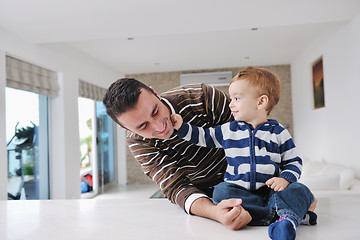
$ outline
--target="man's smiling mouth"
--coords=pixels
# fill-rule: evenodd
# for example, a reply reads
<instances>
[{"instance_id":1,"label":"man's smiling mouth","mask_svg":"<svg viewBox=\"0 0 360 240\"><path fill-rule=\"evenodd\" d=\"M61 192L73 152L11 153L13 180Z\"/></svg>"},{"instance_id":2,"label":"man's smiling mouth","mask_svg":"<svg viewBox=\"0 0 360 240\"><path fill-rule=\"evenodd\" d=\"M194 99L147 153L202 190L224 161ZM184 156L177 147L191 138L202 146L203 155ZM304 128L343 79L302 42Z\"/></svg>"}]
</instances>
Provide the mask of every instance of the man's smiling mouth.
<instances>
[{"instance_id":1,"label":"man's smiling mouth","mask_svg":"<svg viewBox=\"0 0 360 240\"><path fill-rule=\"evenodd\" d=\"M164 129L160 132L157 133L160 134L160 135L165 133L165 132L167 129L167 124L168 123L164 122Z\"/></svg>"}]
</instances>

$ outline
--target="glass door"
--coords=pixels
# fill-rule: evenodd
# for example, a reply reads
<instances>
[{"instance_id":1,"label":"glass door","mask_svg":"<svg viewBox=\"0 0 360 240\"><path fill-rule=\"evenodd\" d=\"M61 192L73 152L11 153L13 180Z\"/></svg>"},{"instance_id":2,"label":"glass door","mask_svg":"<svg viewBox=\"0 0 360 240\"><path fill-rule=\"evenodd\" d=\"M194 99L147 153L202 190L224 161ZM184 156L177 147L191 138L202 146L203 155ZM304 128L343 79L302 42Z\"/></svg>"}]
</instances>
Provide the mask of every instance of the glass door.
<instances>
[{"instance_id":1,"label":"glass door","mask_svg":"<svg viewBox=\"0 0 360 240\"><path fill-rule=\"evenodd\" d=\"M99 193L104 191L104 186L107 184L115 181L115 171L114 148L114 125L112 120L107 116L105 108L102 102L97 102L90 99L79 97L79 119L80 141L80 150L81 154L80 159L80 171L82 197L86 198L91 197Z\"/></svg>"},{"instance_id":2,"label":"glass door","mask_svg":"<svg viewBox=\"0 0 360 240\"><path fill-rule=\"evenodd\" d=\"M114 124L112 120L106 113L106 109L102 102L96 102L97 131L97 146L98 154L99 186L104 192L104 187L105 185L115 181L115 174L114 139Z\"/></svg>"},{"instance_id":3,"label":"glass door","mask_svg":"<svg viewBox=\"0 0 360 240\"><path fill-rule=\"evenodd\" d=\"M91 196L97 194L98 190L98 184L95 183L98 182L98 177L96 173L97 166L96 157L97 159L96 150L96 121L94 121L95 117L95 103L93 100L79 97L78 99L79 119L79 126L80 148L80 175L81 193L87 195Z\"/></svg>"},{"instance_id":4,"label":"glass door","mask_svg":"<svg viewBox=\"0 0 360 240\"><path fill-rule=\"evenodd\" d=\"M6 133L7 149L8 171L8 199L11 200L45 199L49 199L49 174L48 133L48 97L34 93L6 87Z\"/></svg>"}]
</instances>

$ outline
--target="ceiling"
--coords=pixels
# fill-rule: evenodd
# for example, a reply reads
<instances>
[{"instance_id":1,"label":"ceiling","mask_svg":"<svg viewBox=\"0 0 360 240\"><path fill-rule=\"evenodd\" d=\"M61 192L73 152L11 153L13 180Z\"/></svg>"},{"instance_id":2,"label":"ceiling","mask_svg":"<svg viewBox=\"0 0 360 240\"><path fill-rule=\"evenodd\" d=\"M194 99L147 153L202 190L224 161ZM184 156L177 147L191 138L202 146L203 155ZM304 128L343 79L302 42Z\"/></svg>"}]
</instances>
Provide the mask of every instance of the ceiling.
<instances>
[{"instance_id":1,"label":"ceiling","mask_svg":"<svg viewBox=\"0 0 360 240\"><path fill-rule=\"evenodd\" d=\"M28 41L48 47L64 45L74 48L102 62L123 74L188 70L259 65L288 64L321 32L336 27L352 19L360 13L360 0L201 0L60 0L56 1L44 0L0 0L0 27Z\"/></svg>"}]
</instances>

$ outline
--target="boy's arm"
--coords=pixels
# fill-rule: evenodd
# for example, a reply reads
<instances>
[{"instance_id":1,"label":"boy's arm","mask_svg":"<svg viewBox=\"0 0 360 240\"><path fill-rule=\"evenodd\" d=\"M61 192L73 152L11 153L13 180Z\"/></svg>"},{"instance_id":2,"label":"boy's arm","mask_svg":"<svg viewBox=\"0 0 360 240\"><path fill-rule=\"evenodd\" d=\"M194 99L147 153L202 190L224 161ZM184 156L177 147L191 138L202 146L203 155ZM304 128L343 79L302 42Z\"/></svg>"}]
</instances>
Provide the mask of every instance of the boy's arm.
<instances>
[{"instance_id":1,"label":"boy's arm","mask_svg":"<svg viewBox=\"0 0 360 240\"><path fill-rule=\"evenodd\" d=\"M289 132L284 128L280 124L278 127L282 130L278 137L279 137L278 142L280 151L281 159L281 172L279 177L275 177L268 179L265 183L267 186L275 191L281 191L287 188L290 183L295 182L300 178L302 166L302 160L297 154L296 148L294 143Z\"/></svg>"},{"instance_id":2,"label":"boy's arm","mask_svg":"<svg viewBox=\"0 0 360 240\"><path fill-rule=\"evenodd\" d=\"M187 123L183 123L182 117L178 114L171 115L171 120L177 132L175 132L176 135L190 142L199 146L211 148L222 148L221 142L222 142L221 126L217 126L213 128L204 128L191 125Z\"/></svg>"},{"instance_id":3,"label":"boy's arm","mask_svg":"<svg viewBox=\"0 0 360 240\"><path fill-rule=\"evenodd\" d=\"M281 169L282 171L279 177L280 177L290 182L290 183L298 181L301 175L302 167L302 160L299 156L292 138L289 132L285 129L284 129L280 135L280 146L279 144L280 150L282 167Z\"/></svg>"}]
</instances>

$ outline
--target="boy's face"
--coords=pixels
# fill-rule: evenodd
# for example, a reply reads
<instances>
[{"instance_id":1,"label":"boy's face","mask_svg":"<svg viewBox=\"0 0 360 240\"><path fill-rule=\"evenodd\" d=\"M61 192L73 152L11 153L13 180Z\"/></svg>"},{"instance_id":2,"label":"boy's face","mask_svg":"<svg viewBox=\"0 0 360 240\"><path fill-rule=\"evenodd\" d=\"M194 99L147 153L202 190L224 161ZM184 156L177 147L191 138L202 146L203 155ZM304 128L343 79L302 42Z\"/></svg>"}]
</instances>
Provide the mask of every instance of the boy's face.
<instances>
[{"instance_id":1,"label":"boy's face","mask_svg":"<svg viewBox=\"0 0 360 240\"><path fill-rule=\"evenodd\" d=\"M250 86L247 80L238 80L234 82L229 86L229 93L231 101L229 105L230 109L235 120L240 121L244 121L250 123L254 122L257 118L259 113L258 108L259 98L258 93L255 87Z\"/></svg>"},{"instance_id":2,"label":"boy's face","mask_svg":"<svg viewBox=\"0 0 360 240\"><path fill-rule=\"evenodd\" d=\"M151 138L168 139L173 133L174 129L172 123L170 119L170 111L166 105L160 100L158 96L148 91L143 89L139 96L138 102L135 107L117 116L117 120L124 126L129 130L133 132L146 138Z\"/></svg>"}]
</instances>

